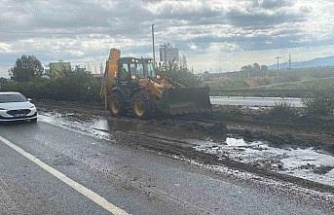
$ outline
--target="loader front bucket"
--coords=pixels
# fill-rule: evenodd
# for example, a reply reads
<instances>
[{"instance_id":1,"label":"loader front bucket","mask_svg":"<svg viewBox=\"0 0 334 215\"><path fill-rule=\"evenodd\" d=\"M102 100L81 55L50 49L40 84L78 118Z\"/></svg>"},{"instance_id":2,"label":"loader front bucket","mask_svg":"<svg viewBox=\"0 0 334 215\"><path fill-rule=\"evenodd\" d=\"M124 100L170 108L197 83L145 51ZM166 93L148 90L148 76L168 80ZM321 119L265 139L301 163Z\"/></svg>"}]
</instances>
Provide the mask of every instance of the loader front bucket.
<instances>
[{"instance_id":1,"label":"loader front bucket","mask_svg":"<svg viewBox=\"0 0 334 215\"><path fill-rule=\"evenodd\" d=\"M211 105L209 95L209 87L203 87L201 88L182 88L166 89L163 94L158 107L162 112L172 115L195 113L203 112L211 110Z\"/></svg>"}]
</instances>

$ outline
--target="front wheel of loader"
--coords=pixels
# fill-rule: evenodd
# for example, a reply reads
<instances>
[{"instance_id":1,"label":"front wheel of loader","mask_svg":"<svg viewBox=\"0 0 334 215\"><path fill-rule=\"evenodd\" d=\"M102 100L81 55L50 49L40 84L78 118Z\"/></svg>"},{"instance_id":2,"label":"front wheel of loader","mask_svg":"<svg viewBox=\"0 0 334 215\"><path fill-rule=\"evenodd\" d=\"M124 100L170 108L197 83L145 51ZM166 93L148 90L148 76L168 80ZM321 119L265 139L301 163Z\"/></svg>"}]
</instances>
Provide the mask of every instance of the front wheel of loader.
<instances>
[{"instance_id":1,"label":"front wheel of loader","mask_svg":"<svg viewBox=\"0 0 334 215\"><path fill-rule=\"evenodd\" d=\"M132 107L134 116L139 119L143 119L145 120L153 118L154 112L154 102L152 96L148 93L143 91L139 91L133 96L132 101Z\"/></svg>"},{"instance_id":2,"label":"front wheel of loader","mask_svg":"<svg viewBox=\"0 0 334 215\"><path fill-rule=\"evenodd\" d=\"M112 93L110 96L110 103L109 108L111 112L112 116L118 117L124 115L125 113L125 105L123 100L119 94L120 93Z\"/></svg>"}]
</instances>

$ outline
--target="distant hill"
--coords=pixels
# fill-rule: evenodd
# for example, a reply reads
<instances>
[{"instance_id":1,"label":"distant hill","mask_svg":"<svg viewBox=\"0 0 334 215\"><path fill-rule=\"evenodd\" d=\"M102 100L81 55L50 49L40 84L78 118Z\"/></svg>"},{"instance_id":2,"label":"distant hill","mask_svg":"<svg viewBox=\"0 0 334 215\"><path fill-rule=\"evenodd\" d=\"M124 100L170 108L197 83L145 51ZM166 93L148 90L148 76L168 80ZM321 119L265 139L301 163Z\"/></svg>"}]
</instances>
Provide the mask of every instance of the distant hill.
<instances>
[{"instance_id":1,"label":"distant hill","mask_svg":"<svg viewBox=\"0 0 334 215\"><path fill-rule=\"evenodd\" d=\"M334 66L334 56L327 56L329 57L316 58L311 60L305 61L293 62L291 63L291 67L292 69L301 68L321 67L330 66ZM289 66L288 62L280 63L280 67L281 69L285 69L289 67ZM275 63L274 65L270 65L268 68L271 70L275 70L277 69L277 65Z\"/></svg>"}]
</instances>

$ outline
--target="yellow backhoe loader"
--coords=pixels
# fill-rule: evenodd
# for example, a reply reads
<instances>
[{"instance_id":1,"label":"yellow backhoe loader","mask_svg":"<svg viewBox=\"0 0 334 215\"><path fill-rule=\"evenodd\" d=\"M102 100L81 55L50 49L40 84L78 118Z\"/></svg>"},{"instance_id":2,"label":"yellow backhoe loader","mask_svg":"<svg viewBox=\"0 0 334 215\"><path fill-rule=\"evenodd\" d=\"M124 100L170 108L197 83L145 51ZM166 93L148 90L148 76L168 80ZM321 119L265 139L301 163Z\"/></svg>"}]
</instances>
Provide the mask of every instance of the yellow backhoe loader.
<instances>
[{"instance_id":1,"label":"yellow backhoe loader","mask_svg":"<svg viewBox=\"0 0 334 215\"><path fill-rule=\"evenodd\" d=\"M211 104L209 98L209 88L204 87L196 88L189 88L168 77L162 73L157 73L152 59L137 58L129 57L121 57L121 51L114 48L110 50L109 58L106 62L103 85L101 92L102 98L104 99L105 107L110 110L113 116L120 116L132 113L136 118L145 119L154 118L158 114L173 115L191 113L196 113L211 110Z\"/></svg>"}]
</instances>

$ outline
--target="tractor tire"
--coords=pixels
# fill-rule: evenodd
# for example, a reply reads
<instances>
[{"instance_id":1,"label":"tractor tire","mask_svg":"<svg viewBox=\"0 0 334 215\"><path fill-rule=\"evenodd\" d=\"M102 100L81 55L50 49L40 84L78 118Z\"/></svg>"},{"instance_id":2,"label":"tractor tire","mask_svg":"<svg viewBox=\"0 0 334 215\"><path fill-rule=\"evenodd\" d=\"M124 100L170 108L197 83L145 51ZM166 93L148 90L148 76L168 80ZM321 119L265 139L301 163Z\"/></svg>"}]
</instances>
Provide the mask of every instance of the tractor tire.
<instances>
[{"instance_id":1,"label":"tractor tire","mask_svg":"<svg viewBox=\"0 0 334 215\"><path fill-rule=\"evenodd\" d=\"M112 115L112 116L117 117L125 115L125 103L120 94L118 93L112 93L110 96L109 108Z\"/></svg>"},{"instance_id":2,"label":"tractor tire","mask_svg":"<svg viewBox=\"0 0 334 215\"><path fill-rule=\"evenodd\" d=\"M136 93L135 93L133 97L132 98L132 110L135 117L139 119L146 120L150 119L154 117L155 110L154 105L154 101L150 93L144 91L140 91Z\"/></svg>"}]
</instances>

